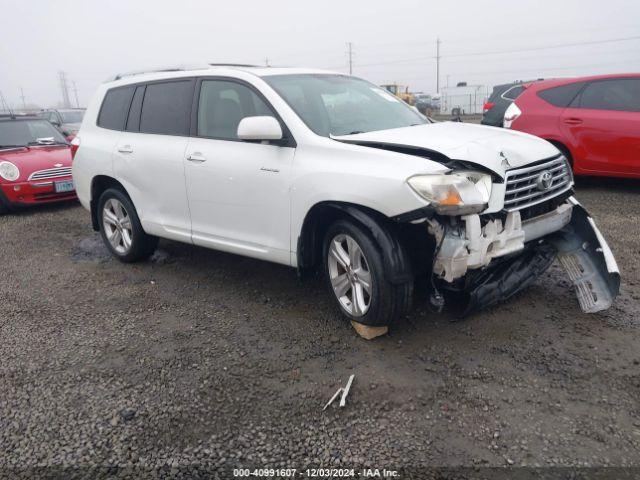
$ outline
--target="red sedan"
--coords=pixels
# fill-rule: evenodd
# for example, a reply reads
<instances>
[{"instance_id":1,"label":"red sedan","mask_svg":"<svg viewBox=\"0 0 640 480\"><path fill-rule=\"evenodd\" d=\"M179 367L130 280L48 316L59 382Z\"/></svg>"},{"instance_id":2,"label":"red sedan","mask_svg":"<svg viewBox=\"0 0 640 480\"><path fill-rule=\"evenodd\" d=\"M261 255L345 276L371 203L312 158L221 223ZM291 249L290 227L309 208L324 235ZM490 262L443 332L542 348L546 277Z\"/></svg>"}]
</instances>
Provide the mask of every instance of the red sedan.
<instances>
[{"instance_id":1,"label":"red sedan","mask_svg":"<svg viewBox=\"0 0 640 480\"><path fill-rule=\"evenodd\" d=\"M559 148L571 162L575 174L640 178L640 74L623 74L555 80L549 80L533 83L511 104L505 113L504 127L529 133L548 140Z\"/></svg>"},{"instance_id":2,"label":"red sedan","mask_svg":"<svg viewBox=\"0 0 640 480\"><path fill-rule=\"evenodd\" d=\"M76 199L76 195L71 174L71 148L63 136L47 121L36 117L20 116L0 116L0 214L14 207L31 205Z\"/></svg>"}]
</instances>

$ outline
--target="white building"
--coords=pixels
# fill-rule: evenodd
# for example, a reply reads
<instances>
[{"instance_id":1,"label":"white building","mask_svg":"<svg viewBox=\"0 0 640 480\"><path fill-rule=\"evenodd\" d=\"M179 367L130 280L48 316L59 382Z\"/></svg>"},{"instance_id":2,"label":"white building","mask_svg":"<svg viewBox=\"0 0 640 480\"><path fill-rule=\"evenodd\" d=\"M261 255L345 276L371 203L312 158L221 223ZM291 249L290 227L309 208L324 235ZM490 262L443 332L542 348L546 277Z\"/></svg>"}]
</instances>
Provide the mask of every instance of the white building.
<instances>
[{"instance_id":1,"label":"white building","mask_svg":"<svg viewBox=\"0 0 640 480\"><path fill-rule=\"evenodd\" d=\"M482 114L483 110L483 105L489 94L489 88L484 85L467 85L466 82L461 82L456 86L443 88L441 96L441 114L452 114L454 109L459 109L460 114Z\"/></svg>"}]
</instances>

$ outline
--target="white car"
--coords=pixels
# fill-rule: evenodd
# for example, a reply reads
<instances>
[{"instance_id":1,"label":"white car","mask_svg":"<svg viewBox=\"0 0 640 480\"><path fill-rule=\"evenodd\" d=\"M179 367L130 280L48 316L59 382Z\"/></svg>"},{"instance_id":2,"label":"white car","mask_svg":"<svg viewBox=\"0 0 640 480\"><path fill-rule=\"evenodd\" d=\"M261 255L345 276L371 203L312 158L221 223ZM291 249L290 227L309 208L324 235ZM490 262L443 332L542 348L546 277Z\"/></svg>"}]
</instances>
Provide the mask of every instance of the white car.
<instances>
[{"instance_id":1,"label":"white car","mask_svg":"<svg viewBox=\"0 0 640 480\"><path fill-rule=\"evenodd\" d=\"M551 143L519 132L451 122L433 123L388 92L362 79L320 70L221 65L121 75L100 86L89 106L74 144L73 174L79 198L113 255L126 263L150 257L160 237L288 265L303 273L322 270L339 307L362 336L371 337L384 333L391 322L410 309L415 276L431 276L431 304L441 310L446 298L455 298L468 313L505 299L532 283L558 256L574 282L583 311L593 312L608 308L619 289L620 276L611 251L585 210L572 197L573 178L567 161Z\"/></svg>"}]
</instances>

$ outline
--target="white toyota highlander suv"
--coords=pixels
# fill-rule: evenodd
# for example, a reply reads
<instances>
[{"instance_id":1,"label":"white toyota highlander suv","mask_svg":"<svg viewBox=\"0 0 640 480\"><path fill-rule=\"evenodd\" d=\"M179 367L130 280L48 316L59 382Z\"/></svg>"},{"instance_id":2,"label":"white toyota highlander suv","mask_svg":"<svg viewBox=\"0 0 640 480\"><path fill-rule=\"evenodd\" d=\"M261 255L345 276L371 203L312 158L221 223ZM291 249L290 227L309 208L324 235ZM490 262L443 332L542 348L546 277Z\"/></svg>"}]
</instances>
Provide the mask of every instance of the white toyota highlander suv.
<instances>
[{"instance_id":1,"label":"white toyota highlander suv","mask_svg":"<svg viewBox=\"0 0 640 480\"><path fill-rule=\"evenodd\" d=\"M614 256L593 221L572 195L573 179L569 163L551 143L523 133L470 124L431 121L383 89L356 77L316 70L208 64L200 68L176 69L121 75L101 85L88 108L74 145L73 175L81 204L90 211L93 224L114 256L127 263L150 257L160 237L293 266L302 274L321 270L340 309L363 337L372 337L384 333L391 321L409 311L416 275L430 277L432 307L441 309L447 300L468 313L504 300L532 283L558 257L575 286L582 309L590 313L608 308L618 292L620 279Z\"/></svg>"}]
</instances>

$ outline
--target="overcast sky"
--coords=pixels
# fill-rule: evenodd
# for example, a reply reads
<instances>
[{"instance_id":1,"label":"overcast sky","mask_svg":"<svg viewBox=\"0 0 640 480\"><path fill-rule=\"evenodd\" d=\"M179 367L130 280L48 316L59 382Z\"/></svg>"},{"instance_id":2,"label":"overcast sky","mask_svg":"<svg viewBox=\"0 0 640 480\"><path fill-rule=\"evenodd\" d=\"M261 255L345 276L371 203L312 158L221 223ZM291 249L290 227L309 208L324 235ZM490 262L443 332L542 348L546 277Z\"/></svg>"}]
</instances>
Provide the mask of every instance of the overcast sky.
<instances>
[{"instance_id":1,"label":"overcast sky","mask_svg":"<svg viewBox=\"0 0 640 480\"><path fill-rule=\"evenodd\" d=\"M28 102L51 107L62 100L57 71L63 70L76 83L80 105L85 105L99 83L119 72L174 65L213 62L265 63L328 68L348 73L347 42L353 42L354 74L379 84L397 82L428 93L436 90L435 52L437 36L441 39L441 85L463 81L488 86L517 79L616 72L640 72L640 0L519 0L515 1L481 0L434 1L288 0L219 1L211 0L0 0L0 93L17 108L21 107L20 87Z\"/></svg>"}]
</instances>

